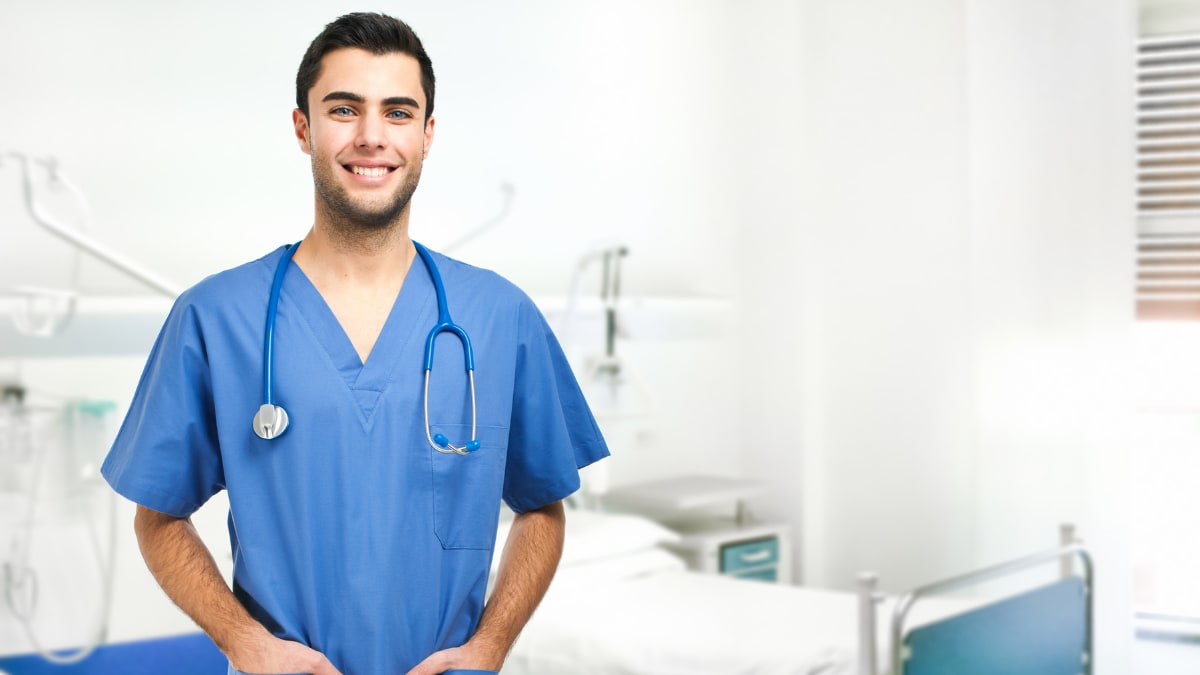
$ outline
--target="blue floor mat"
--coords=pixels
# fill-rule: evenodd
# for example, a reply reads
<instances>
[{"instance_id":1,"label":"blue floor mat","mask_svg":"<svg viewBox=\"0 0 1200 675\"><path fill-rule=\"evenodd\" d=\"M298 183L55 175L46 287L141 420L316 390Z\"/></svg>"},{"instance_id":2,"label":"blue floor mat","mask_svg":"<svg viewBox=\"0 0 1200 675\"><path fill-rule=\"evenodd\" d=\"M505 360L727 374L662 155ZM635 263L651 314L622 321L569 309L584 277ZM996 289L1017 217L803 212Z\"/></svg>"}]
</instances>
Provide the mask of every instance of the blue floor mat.
<instances>
[{"instance_id":1,"label":"blue floor mat","mask_svg":"<svg viewBox=\"0 0 1200 675\"><path fill-rule=\"evenodd\" d=\"M36 655L27 655L0 657L0 671L12 675L226 675L228 661L203 632L179 636L105 645L98 648L89 657L78 663L70 665L55 665Z\"/></svg>"}]
</instances>

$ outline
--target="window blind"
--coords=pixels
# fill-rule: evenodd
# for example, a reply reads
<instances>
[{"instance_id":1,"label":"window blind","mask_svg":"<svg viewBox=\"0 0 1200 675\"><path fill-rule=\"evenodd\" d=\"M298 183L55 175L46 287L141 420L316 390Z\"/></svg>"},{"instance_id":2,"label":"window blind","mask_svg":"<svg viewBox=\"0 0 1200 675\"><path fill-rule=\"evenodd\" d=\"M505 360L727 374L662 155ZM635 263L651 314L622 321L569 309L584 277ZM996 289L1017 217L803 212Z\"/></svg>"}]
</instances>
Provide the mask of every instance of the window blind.
<instances>
[{"instance_id":1,"label":"window blind","mask_svg":"<svg viewBox=\"0 0 1200 675\"><path fill-rule=\"evenodd\" d=\"M1138 43L1137 64L1137 202L1138 230L1137 265L1137 315L1139 319L1179 319L1200 320L1200 34L1142 38Z\"/></svg>"}]
</instances>

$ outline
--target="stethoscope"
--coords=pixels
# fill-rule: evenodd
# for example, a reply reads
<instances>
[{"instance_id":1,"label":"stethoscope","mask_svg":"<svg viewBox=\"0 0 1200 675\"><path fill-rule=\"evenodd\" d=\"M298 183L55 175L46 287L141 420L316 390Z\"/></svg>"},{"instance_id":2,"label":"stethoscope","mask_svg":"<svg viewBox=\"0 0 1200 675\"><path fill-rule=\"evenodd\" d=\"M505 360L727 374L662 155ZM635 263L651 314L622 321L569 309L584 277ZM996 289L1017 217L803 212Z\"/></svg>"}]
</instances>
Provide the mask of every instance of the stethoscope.
<instances>
[{"instance_id":1,"label":"stethoscope","mask_svg":"<svg viewBox=\"0 0 1200 675\"><path fill-rule=\"evenodd\" d=\"M466 455L479 449L480 444L476 436L476 406L473 352L470 340L465 330L450 318L443 281L429 251L422 245L414 241L414 246L430 275L435 291L438 308L438 320L427 336L424 363L424 420L427 439L431 447L441 453ZM443 332L451 332L459 338L462 345L471 398L471 439L462 446L453 446L444 434L431 434L429 418L429 384L433 363L436 337ZM263 353L263 403L254 417L253 428L256 435L265 440L273 439L283 434L289 426L289 417L283 407L275 404L272 391L273 345L278 304L283 280L290 262L299 246L298 242L287 249L276 268L268 301Z\"/></svg>"}]
</instances>

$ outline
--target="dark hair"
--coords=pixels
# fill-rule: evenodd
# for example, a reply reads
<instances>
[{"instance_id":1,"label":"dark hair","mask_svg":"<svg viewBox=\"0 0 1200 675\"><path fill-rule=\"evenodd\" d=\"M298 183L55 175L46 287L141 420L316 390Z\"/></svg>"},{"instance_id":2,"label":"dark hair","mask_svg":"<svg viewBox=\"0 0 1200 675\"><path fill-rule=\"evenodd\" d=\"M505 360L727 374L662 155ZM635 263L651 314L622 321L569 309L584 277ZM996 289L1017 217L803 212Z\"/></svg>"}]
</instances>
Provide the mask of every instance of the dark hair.
<instances>
[{"instance_id":1,"label":"dark hair","mask_svg":"<svg viewBox=\"0 0 1200 675\"><path fill-rule=\"evenodd\" d=\"M408 54L417 60L421 71L421 82L426 100L425 120L432 115L434 103L435 81L432 63L416 33L404 22L384 14L357 12L342 16L327 25L309 46L300 64L296 79L296 104L304 115L309 116L307 96L320 74L323 57L330 52L343 48L360 48L377 55L396 53Z\"/></svg>"}]
</instances>

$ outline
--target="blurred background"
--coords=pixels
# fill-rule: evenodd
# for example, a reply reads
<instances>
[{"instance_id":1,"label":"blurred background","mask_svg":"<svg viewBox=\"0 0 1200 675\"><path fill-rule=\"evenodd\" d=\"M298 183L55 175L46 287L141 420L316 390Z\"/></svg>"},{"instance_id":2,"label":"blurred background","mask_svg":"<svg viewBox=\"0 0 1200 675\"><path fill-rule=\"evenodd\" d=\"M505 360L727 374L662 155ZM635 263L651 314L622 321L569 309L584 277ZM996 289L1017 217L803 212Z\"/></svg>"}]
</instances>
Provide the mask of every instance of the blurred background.
<instances>
[{"instance_id":1,"label":"blurred background","mask_svg":"<svg viewBox=\"0 0 1200 675\"><path fill-rule=\"evenodd\" d=\"M1096 617L1100 673L1132 673L1138 617L1200 617L1194 550L1196 450L1200 432L1195 300L1176 284L1138 308L1138 241L1197 232L1185 197L1138 205L1139 39L1200 32L1200 3L1159 0L910 0L651 0L402 3L154 2L5 2L0 8L0 84L0 379L6 403L61 420L37 444L11 413L0 432L0 558L35 562L41 582L36 630L48 646L82 645L105 610L110 641L193 631L146 573L131 534L132 505L119 503L111 547L103 485L93 472L131 396L174 291L302 237L312 221L311 168L291 135L295 70L304 49L325 23L347 11L379 9L410 22L424 41L437 70L437 135L413 209L413 238L508 277L530 293L557 328L600 417L614 454L600 483L611 489L698 473L754 482L753 512L787 528L792 583L845 590L868 568L892 591L1052 544L1058 523L1074 522L1101 562ZM32 652L19 589L0 611L0 654ZM32 457L68 446L87 498L55 500L55 468ZM621 382L594 382L592 364L606 354L605 307L617 311ZM228 570L225 510L220 495L196 517L201 530ZM603 302L604 252L620 264L620 300ZM33 210L86 236L83 246L47 229ZM101 609L104 563L112 550L112 608ZM32 485L41 485L37 519L28 507Z\"/></svg>"}]
</instances>

